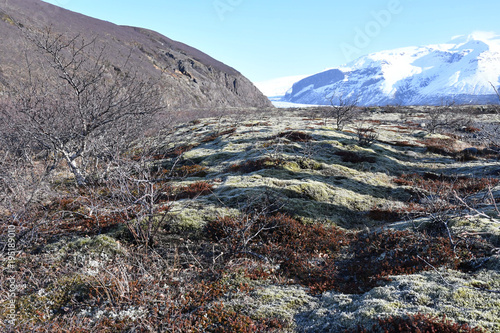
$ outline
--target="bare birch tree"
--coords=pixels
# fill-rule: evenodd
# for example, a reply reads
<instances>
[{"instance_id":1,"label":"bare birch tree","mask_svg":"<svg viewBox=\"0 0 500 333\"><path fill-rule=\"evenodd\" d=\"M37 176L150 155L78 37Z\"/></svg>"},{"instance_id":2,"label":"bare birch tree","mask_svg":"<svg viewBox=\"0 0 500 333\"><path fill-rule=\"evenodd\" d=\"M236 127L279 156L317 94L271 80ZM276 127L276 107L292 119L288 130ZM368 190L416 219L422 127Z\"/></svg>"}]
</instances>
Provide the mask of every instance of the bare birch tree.
<instances>
[{"instance_id":1,"label":"bare birch tree","mask_svg":"<svg viewBox=\"0 0 500 333\"><path fill-rule=\"evenodd\" d=\"M111 65L105 57L105 47L99 45L96 38L89 41L79 35L71 37L54 33L50 29L40 32L26 31L28 43L34 45L39 54L27 56L28 78L9 90L9 104L3 104L0 121L7 127L20 134L34 146L39 152L43 151L65 161L79 186L87 184L89 180L86 169L90 162L107 157L105 152L119 141L130 137L143 121L163 108L160 94L155 82L142 78L139 74L128 73Z\"/></svg>"},{"instance_id":2,"label":"bare birch tree","mask_svg":"<svg viewBox=\"0 0 500 333\"><path fill-rule=\"evenodd\" d=\"M324 109L325 124L326 126L326 118L333 118L335 122L336 129L341 131L347 124L351 122L356 118L357 114L357 106L359 98L357 96L353 97L346 97L334 92L328 99L330 103L331 107Z\"/></svg>"}]
</instances>

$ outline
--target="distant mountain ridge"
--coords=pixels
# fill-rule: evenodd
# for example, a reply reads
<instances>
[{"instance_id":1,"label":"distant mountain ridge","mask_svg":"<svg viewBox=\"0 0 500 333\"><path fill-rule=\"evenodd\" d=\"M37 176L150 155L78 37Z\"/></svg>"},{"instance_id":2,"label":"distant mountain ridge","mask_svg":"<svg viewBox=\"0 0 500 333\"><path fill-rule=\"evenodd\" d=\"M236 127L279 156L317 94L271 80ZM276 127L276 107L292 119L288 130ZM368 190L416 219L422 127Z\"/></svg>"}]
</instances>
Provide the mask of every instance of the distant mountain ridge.
<instances>
[{"instance_id":1,"label":"distant mountain ridge","mask_svg":"<svg viewBox=\"0 0 500 333\"><path fill-rule=\"evenodd\" d=\"M498 99L491 85L500 86L500 36L489 33L476 33L468 36L459 36L444 44L415 47L409 47L374 53L360 58L343 66L325 71L305 78L293 84L292 88L284 96L283 101L295 103L327 105L332 95L351 99L356 98L361 106L396 104L407 105L439 105L444 103L479 104L498 103Z\"/></svg>"},{"instance_id":2,"label":"distant mountain ridge","mask_svg":"<svg viewBox=\"0 0 500 333\"><path fill-rule=\"evenodd\" d=\"M105 45L106 59L112 66L119 67L127 62L129 67L150 77L159 77L165 99L171 107L266 107L273 106L266 97L246 78L234 69L196 49L185 44L174 41L156 32L140 28L117 25L69 11L38 0L0 0L0 93L7 86L13 75L21 78L26 75L24 56L25 52L32 52L31 46L23 41L20 26L41 30L50 25L52 31L73 37L79 34L87 40L97 37L98 45Z\"/></svg>"}]
</instances>

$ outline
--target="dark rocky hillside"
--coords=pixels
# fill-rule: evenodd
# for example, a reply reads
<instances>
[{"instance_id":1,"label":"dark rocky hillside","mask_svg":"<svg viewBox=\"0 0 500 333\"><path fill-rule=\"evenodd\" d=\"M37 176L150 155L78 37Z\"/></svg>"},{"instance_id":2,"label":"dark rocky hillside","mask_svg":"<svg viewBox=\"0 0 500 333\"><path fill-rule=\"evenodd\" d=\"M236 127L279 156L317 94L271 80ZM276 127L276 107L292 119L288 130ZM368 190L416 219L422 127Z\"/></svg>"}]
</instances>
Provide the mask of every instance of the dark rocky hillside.
<instances>
[{"instance_id":1,"label":"dark rocky hillside","mask_svg":"<svg viewBox=\"0 0 500 333\"><path fill-rule=\"evenodd\" d=\"M160 80L169 106L210 107L268 107L272 106L266 97L247 79L236 70L187 45L172 40L156 32L135 27L121 26L92 18L51 5L38 0L0 0L0 92L13 79L26 77L25 53L33 54L33 47L25 41L21 27L37 30L42 30L50 26L53 32L73 36L79 35L88 41L97 36L97 45L105 45L106 59L118 72L126 63L128 68L152 77L162 76Z\"/></svg>"}]
</instances>

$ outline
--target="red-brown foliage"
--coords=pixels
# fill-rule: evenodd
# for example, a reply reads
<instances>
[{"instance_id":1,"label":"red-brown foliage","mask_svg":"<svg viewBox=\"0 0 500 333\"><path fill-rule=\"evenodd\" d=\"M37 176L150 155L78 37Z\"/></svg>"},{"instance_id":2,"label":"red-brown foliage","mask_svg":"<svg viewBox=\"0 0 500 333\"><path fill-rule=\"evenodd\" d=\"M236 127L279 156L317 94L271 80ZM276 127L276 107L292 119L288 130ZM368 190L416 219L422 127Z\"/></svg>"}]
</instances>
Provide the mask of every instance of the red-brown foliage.
<instances>
[{"instance_id":1,"label":"red-brown foliage","mask_svg":"<svg viewBox=\"0 0 500 333\"><path fill-rule=\"evenodd\" d=\"M193 165L187 165L181 166L177 168L173 171L173 176L182 178L189 177L205 177L208 173L208 169L209 168L195 164Z\"/></svg>"},{"instance_id":2,"label":"red-brown foliage","mask_svg":"<svg viewBox=\"0 0 500 333\"><path fill-rule=\"evenodd\" d=\"M430 237L408 231L394 231L389 230L381 232L368 234L364 233L358 234L352 243L349 252L353 255L352 259L337 262L338 268L337 275L340 279L336 289L343 292L362 293L370 290L381 282L389 280L387 276L410 274L431 269L421 258L436 267L445 265L455 268L459 265L461 259L457 259L447 238L441 237ZM471 257L460 258L466 260Z\"/></svg>"},{"instance_id":3,"label":"red-brown foliage","mask_svg":"<svg viewBox=\"0 0 500 333\"><path fill-rule=\"evenodd\" d=\"M304 132L296 131L286 131L288 132L283 132L278 135L278 137L283 138L285 138L291 141L298 142L308 142L314 139L313 138L312 136Z\"/></svg>"},{"instance_id":4,"label":"red-brown foliage","mask_svg":"<svg viewBox=\"0 0 500 333\"><path fill-rule=\"evenodd\" d=\"M393 222L401 220L403 216L402 212L395 210L387 210L376 208L372 208L368 213L368 217L373 220L376 221L380 221Z\"/></svg>"},{"instance_id":5,"label":"red-brown foliage","mask_svg":"<svg viewBox=\"0 0 500 333\"><path fill-rule=\"evenodd\" d=\"M377 125L381 125L382 123L382 121L380 120L365 120L365 122L370 123Z\"/></svg>"},{"instance_id":6,"label":"red-brown foliage","mask_svg":"<svg viewBox=\"0 0 500 333\"><path fill-rule=\"evenodd\" d=\"M74 198L68 197L64 197L62 198L58 198L53 201L48 208L51 210L65 211L74 212L78 210L82 207L82 203L78 200Z\"/></svg>"},{"instance_id":7,"label":"red-brown foliage","mask_svg":"<svg viewBox=\"0 0 500 333\"><path fill-rule=\"evenodd\" d=\"M65 298L48 312L42 313L51 309L40 309L39 315L34 314L36 318L17 327L21 331L48 332L119 332L123 331L150 332L153 327L155 331L168 332L241 332L245 333L260 332L271 332L285 328L285 324L276 318L254 319L245 314L225 306L222 301L228 294L235 293L246 294L252 289L244 284L229 284L222 279L216 280L208 279L196 279L179 283L169 278L154 261L147 257L141 258L145 265L140 267L129 265L111 268L113 274L101 274L98 279L77 280L72 286L66 287L69 291ZM124 318L103 316L97 320L88 317L72 315L68 311L91 308L96 310L116 312L130 307L143 309L146 313L138 318ZM75 299L73 293L78 289L79 304ZM149 278L143 278L145 268L149 271Z\"/></svg>"},{"instance_id":8,"label":"red-brown foliage","mask_svg":"<svg viewBox=\"0 0 500 333\"><path fill-rule=\"evenodd\" d=\"M212 193L213 188L213 184L208 183L205 181L199 181L201 182L196 182L189 185L180 187L176 189L176 193L175 198L180 199L185 199L187 198L192 199L204 195L208 195Z\"/></svg>"},{"instance_id":9,"label":"red-brown foliage","mask_svg":"<svg viewBox=\"0 0 500 333\"><path fill-rule=\"evenodd\" d=\"M282 162L281 160L275 159L269 157L265 157L257 160L252 160L244 162L240 164L235 164L231 165L228 169L229 172L236 172L249 173L260 170L264 169L268 169L277 168L281 166Z\"/></svg>"},{"instance_id":10,"label":"red-brown foliage","mask_svg":"<svg viewBox=\"0 0 500 333\"><path fill-rule=\"evenodd\" d=\"M253 127L268 126L272 126L272 124L268 122L259 122L255 123L252 123L243 125L246 127Z\"/></svg>"},{"instance_id":11,"label":"red-brown foliage","mask_svg":"<svg viewBox=\"0 0 500 333\"><path fill-rule=\"evenodd\" d=\"M259 251L265 254L272 254L273 250L278 249L275 245L279 246L283 244L299 252L309 251L316 252L333 250L336 251L347 244L347 240L344 232L337 228L332 228L326 227L320 224L305 225L294 219L282 214L268 217L262 217L242 216L237 218L227 217L223 217L208 223L206 229L207 236L216 241L221 241L229 245L231 249L235 249L239 248L244 240L256 234L260 234L249 244L253 245L256 241L268 245L259 247Z\"/></svg>"},{"instance_id":12,"label":"red-brown foliage","mask_svg":"<svg viewBox=\"0 0 500 333\"><path fill-rule=\"evenodd\" d=\"M468 126L463 129L463 131L467 133L476 133L481 131L481 129L471 126Z\"/></svg>"},{"instance_id":13,"label":"red-brown foliage","mask_svg":"<svg viewBox=\"0 0 500 333\"><path fill-rule=\"evenodd\" d=\"M210 134L205 137L200 141L203 143L205 143L214 141L218 138L224 135L229 135L235 133L237 129L235 128L230 128L230 129L223 131Z\"/></svg>"},{"instance_id":14,"label":"red-brown foliage","mask_svg":"<svg viewBox=\"0 0 500 333\"><path fill-rule=\"evenodd\" d=\"M470 201L469 204L474 205L476 203L472 196L497 185L500 181L493 178L478 178L462 176L450 176L431 173L425 173L423 174L404 174L393 180L398 185L413 187L408 191L412 194L406 209L395 210L394 213L403 215L408 214L412 216L427 216L430 214L437 214L437 216L445 216L455 211L463 209L463 200Z\"/></svg>"},{"instance_id":15,"label":"red-brown foliage","mask_svg":"<svg viewBox=\"0 0 500 333\"><path fill-rule=\"evenodd\" d=\"M346 332L375 333L398 333L402 332L409 333L459 333L483 333L484 330L477 328L472 328L466 324L453 323L444 316L440 318L424 314L416 314L416 315L405 317L391 317L384 319L379 319L377 324L376 324L369 330L365 328L359 328L356 330L351 330Z\"/></svg>"},{"instance_id":16,"label":"red-brown foliage","mask_svg":"<svg viewBox=\"0 0 500 333\"><path fill-rule=\"evenodd\" d=\"M468 247L458 245L454 250L446 237L433 237L409 231L392 231L388 230L375 233L347 233L335 227L329 227L318 224L305 225L287 216L279 214L271 217L260 217L242 216L238 218L224 217L208 223L206 230L207 236L225 247L230 257L251 255L252 257L278 263L280 268L278 273L290 280L309 287L312 293L320 293L327 290L334 290L346 293L362 293L386 281L390 275L409 274L431 269L431 265L437 267L445 265L454 268L459 267L460 263L470 259L473 254L480 257L485 255L485 250L480 242Z\"/></svg>"},{"instance_id":17,"label":"red-brown foliage","mask_svg":"<svg viewBox=\"0 0 500 333\"><path fill-rule=\"evenodd\" d=\"M362 162L374 163L376 162L376 158L372 156L368 156L349 151L338 151L334 153L335 155L340 156L343 162L356 163L364 163Z\"/></svg>"},{"instance_id":18,"label":"red-brown foliage","mask_svg":"<svg viewBox=\"0 0 500 333\"><path fill-rule=\"evenodd\" d=\"M178 157L194 148L196 148L196 145L182 145L175 147L170 150L166 153L164 154L160 154L153 156L153 159L158 160L164 159L167 158L173 158Z\"/></svg>"},{"instance_id":19,"label":"red-brown foliage","mask_svg":"<svg viewBox=\"0 0 500 333\"><path fill-rule=\"evenodd\" d=\"M474 194L486 189L490 186L495 186L500 182L498 179L486 178L477 178L462 176L453 176L439 175L431 173L424 173L423 175L417 174L405 174L393 180L396 184L406 186L413 186L418 188L435 194L448 195L454 191L463 196Z\"/></svg>"},{"instance_id":20,"label":"red-brown foliage","mask_svg":"<svg viewBox=\"0 0 500 333\"><path fill-rule=\"evenodd\" d=\"M39 231L47 235L56 235L66 233L85 234L89 235L96 234L121 224L133 217L133 212L118 212L96 215L87 215L86 205L89 204L82 198L77 199L68 197L56 199L52 203L45 207L45 211L49 213L52 217L52 221L50 224L41 226Z\"/></svg>"},{"instance_id":21,"label":"red-brown foliage","mask_svg":"<svg viewBox=\"0 0 500 333\"><path fill-rule=\"evenodd\" d=\"M428 138L428 139L417 141L419 143L424 145L427 149L427 151L433 153L443 155L452 155L457 152L456 151L453 147L456 140L452 139L432 138Z\"/></svg>"}]
</instances>

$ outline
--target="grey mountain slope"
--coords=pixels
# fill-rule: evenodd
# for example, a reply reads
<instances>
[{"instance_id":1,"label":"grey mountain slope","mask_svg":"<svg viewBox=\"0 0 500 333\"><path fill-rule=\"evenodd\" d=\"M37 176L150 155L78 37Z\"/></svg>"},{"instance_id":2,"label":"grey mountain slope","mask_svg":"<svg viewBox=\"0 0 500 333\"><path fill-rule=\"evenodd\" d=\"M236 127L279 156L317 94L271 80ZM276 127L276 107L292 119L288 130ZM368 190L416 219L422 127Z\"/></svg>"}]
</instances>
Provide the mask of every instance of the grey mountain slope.
<instances>
[{"instance_id":1,"label":"grey mountain slope","mask_svg":"<svg viewBox=\"0 0 500 333\"><path fill-rule=\"evenodd\" d=\"M26 76L24 54L33 52L32 47L23 40L22 31L18 28L19 24L30 28L41 29L50 26L54 32L74 36L79 35L87 40L97 37L98 44L106 46L106 57L110 64L118 68L126 64L134 70L153 77L159 76L165 97L170 106L187 107L271 107L270 102L250 81L234 69L198 50L185 44L172 40L156 32L140 28L117 25L66 10L38 0L0 0L0 89L11 80L13 75L20 77Z\"/></svg>"}]
</instances>

